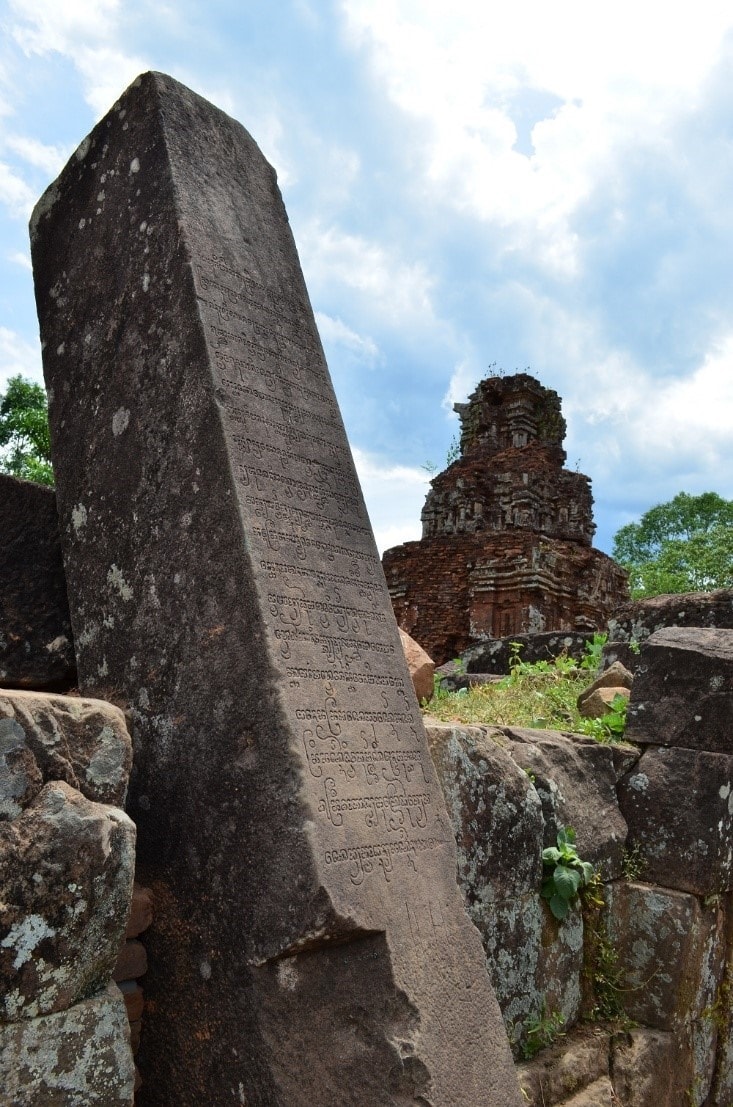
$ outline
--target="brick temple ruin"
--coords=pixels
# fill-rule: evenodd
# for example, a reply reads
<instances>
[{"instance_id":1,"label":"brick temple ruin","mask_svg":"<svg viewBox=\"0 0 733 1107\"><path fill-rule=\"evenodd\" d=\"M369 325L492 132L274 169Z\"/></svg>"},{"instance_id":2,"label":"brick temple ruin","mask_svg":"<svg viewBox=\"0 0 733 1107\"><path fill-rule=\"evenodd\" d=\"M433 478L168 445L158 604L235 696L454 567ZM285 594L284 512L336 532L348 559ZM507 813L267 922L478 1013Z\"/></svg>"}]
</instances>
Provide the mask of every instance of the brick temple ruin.
<instances>
[{"instance_id":1,"label":"brick temple ruin","mask_svg":"<svg viewBox=\"0 0 733 1107\"><path fill-rule=\"evenodd\" d=\"M467 403L454 405L461 422L460 457L434 478L422 512L423 537L384 552L383 563L397 623L420 643L438 664L453 658L476 641L525 633L559 630L591 630L603 627L615 609L628 600L627 575L611 558L591 546L595 528L589 477L564 469L566 424L562 415L560 396L524 372L505 377L491 376L479 384Z\"/></svg>"}]
</instances>

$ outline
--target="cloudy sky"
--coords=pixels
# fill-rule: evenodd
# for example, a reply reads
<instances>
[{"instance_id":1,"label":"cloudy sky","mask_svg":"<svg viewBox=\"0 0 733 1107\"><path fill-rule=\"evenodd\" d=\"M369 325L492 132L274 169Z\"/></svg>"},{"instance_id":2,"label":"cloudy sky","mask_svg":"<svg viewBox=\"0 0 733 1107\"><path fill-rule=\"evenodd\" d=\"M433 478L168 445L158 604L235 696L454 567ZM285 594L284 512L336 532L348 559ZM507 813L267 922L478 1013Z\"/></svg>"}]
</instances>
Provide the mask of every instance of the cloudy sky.
<instances>
[{"instance_id":1,"label":"cloudy sky","mask_svg":"<svg viewBox=\"0 0 733 1107\"><path fill-rule=\"evenodd\" d=\"M490 371L528 370L563 397L569 464L593 478L598 547L609 551L617 527L679 491L733 493L733 8L727 0L672 5L655 0L618 0L612 5L572 0L287 0L0 0L0 386L15 372L42 380L26 225L34 202L88 131L141 70L169 72L243 122L275 165L380 547L420 536L419 516L427 485L426 463L442 468L458 423L451 409Z\"/></svg>"}]
</instances>

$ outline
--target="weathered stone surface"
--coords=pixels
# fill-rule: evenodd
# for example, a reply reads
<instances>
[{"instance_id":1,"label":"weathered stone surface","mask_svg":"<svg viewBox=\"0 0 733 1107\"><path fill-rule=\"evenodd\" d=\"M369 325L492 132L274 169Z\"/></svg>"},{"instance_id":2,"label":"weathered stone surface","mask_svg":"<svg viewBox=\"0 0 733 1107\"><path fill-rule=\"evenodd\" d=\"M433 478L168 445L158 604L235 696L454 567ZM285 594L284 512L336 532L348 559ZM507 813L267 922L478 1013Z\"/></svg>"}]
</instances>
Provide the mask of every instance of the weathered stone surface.
<instances>
[{"instance_id":1,"label":"weathered stone surface","mask_svg":"<svg viewBox=\"0 0 733 1107\"><path fill-rule=\"evenodd\" d=\"M733 854L731 847L733 832L733 756L684 749L649 747L632 769L620 781L618 789L619 803L629 829L629 845L636 848L645 864L644 874L645 880L703 896L721 893L730 887L733 874Z\"/></svg>"},{"instance_id":2,"label":"weathered stone surface","mask_svg":"<svg viewBox=\"0 0 733 1107\"><path fill-rule=\"evenodd\" d=\"M618 695L627 703L630 695L629 689L623 686L604 686L593 690L578 699L578 710L581 715L588 718L601 718L611 710L615 699Z\"/></svg>"},{"instance_id":3,"label":"weathered stone surface","mask_svg":"<svg viewBox=\"0 0 733 1107\"><path fill-rule=\"evenodd\" d=\"M76 684L76 668L57 521L55 496L53 489L0 474L0 640L0 686L66 690Z\"/></svg>"},{"instance_id":4,"label":"weathered stone surface","mask_svg":"<svg viewBox=\"0 0 733 1107\"><path fill-rule=\"evenodd\" d=\"M521 646L520 656L523 661L534 662L541 660L547 661L564 655L580 661L585 654L587 645L592 641L594 632L590 631L557 631L514 635L475 643L463 652L462 657L468 673L487 673L507 675L510 671L510 662L515 653L514 644Z\"/></svg>"},{"instance_id":5,"label":"weathered stone surface","mask_svg":"<svg viewBox=\"0 0 733 1107\"><path fill-rule=\"evenodd\" d=\"M0 719L0 820L16 818L29 803L35 798L43 784L43 778L34 756L26 743L24 730L13 719Z\"/></svg>"},{"instance_id":6,"label":"weathered stone surface","mask_svg":"<svg viewBox=\"0 0 733 1107\"><path fill-rule=\"evenodd\" d=\"M145 948L141 942L128 939L121 946L113 972L113 979L117 982L140 978L147 972L147 956Z\"/></svg>"},{"instance_id":7,"label":"weathered stone surface","mask_svg":"<svg viewBox=\"0 0 733 1107\"><path fill-rule=\"evenodd\" d=\"M34 211L32 243L60 513L82 690L118 694L132 703L135 744L130 809L139 825L141 877L156 891L156 917L148 933L145 1024L139 1057L144 1104L198 1102L383 1107L425 1099L437 1105L521 1103L506 1036L487 975L479 936L466 917L455 880L455 845L432 764L354 469L273 171L242 127L169 78L149 73L138 79L84 143Z\"/></svg>"},{"instance_id":8,"label":"weathered stone surface","mask_svg":"<svg viewBox=\"0 0 733 1107\"><path fill-rule=\"evenodd\" d=\"M563 1107L618 1107L618 1101L610 1081L606 1076L602 1078L570 1098L564 1101Z\"/></svg>"},{"instance_id":9,"label":"weathered stone surface","mask_svg":"<svg viewBox=\"0 0 733 1107\"><path fill-rule=\"evenodd\" d=\"M0 1023L0 1102L7 1107L133 1107L134 1066L129 1041L129 1029L123 1000L117 988L111 984L106 990L76 1004L63 1012L7 1024Z\"/></svg>"},{"instance_id":10,"label":"weathered stone surface","mask_svg":"<svg viewBox=\"0 0 733 1107\"><path fill-rule=\"evenodd\" d=\"M134 938L148 929L152 924L154 912L154 903L152 889L134 883L125 935L126 939Z\"/></svg>"},{"instance_id":11,"label":"weathered stone surface","mask_svg":"<svg viewBox=\"0 0 733 1107\"><path fill-rule=\"evenodd\" d=\"M525 1095L528 1107L554 1107L609 1073L609 1044L608 1033L598 1028L579 1027L560 1039L558 1043L544 1050L533 1060L517 1066L520 1085Z\"/></svg>"},{"instance_id":12,"label":"weathered stone surface","mask_svg":"<svg viewBox=\"0 0 733 1107\"><path fill-rule=\"evenodd\" d=\"M124 980L119 982L118 986L124 1000L129 1022L141 1021L144 1008L144 993L142 987L132 980Z\"/></svg>"},{"instance_id":13,"label":"weathered stone surface","mask_svg":"<svg viewBox=\"0 0 733 1107\"><path fill-rule=\"evenodd\" d=\"M64 782L55 781L46 785L16 820L0 822L0 1020L24 1019L61 1010L98 990L111 976L124 929L132 887L135 858L135 826L121 810L90 802Z\"/></svg>"},{"instance_id":14,"label":"weathered stone surface","mask_svg":"<svg viewBox=\"0 0 733 1107\"><path fill-rule=\"evenodd\" d=\"M633 685L633 673L617 660L603 670L599 675L578 698L579 705L598 689L609 687L631 689Z\"/></svg>"},{"instance_id":15,"label":"weathered stone surface","mask_svg":"<svg viewBox=\"0 0 733 1107\"><path fill-rule=\"evenodd\" d=\"M610 941L618 951L618 964L623 970L623 999L625 1012L634 1021L659 1030L676 1032L678 1040L686 1040L696 1057L698 1076L709 1086L714 1058L715 1036L714 1019L701 1017L714 1006L723 971L724 951L724 913L719 905L705 906L693 896L645 884L618 882L607 887L606 927Z\"/></svg>"},{"instance_id":16,"label":"weathered stone surface","mask_svg":"<svg viewBox=\"0 0 733 1107\"><path fill-rule=\"evenodd\" d=\"M542 902L543 923L536 981L537 1013L559 1014L567 1027L572 1026L579 1017L582 998L581 976L583 969L584 926L580 902L576 900L562 921L555 919L546 903Z\"/></svg>"},{"instance_id":17,"label":"weathered stone surface","mask_svg":"<svg viewBox=\"0 0 733 1107\"><path fill-rule=\"evenodd\" d=\"M710 592L664 595L633 601L618 608L608 622L609 644L633 642L640 645L651 635L662 628L671 627L705 627L733 629L733 589L723 589Z\"/></svg>"},{"instance_id":18,"label":"weathered stone surface","mask_svg":"<svg viewBox=\"0 0 733 1107\"><path fill-rule=\"evenodd\" d=\"M132 758L132 745L122 710L109 703L94 699L1 689L0 694L0 744L3 734L13 734L32 755L44 781L63 780L91 800L118 806L124 806Z\"/></svg>"},{"instance_id":19,"label":"weathered stone surface","mask_svg":"<svg viewBox=\"0 0 733 1107\"><path fill-rule=\"evenodd\" d=\"M489 378L480 383L466 404L455 405L462 425L460 458L433 479L422 514L423 539L385 551L383 563L398 624L416 637L439 665L479 640L543 631L581 631L598 629L628 596L627 573L604 554L590 547L594 530L589 478L563 468L565 426L558 395L526 373Z\"/></svg>"},{"instance_id":20,"label":"weathered stone surface","mask_svg":"<svg viewBox=\"0 0 733 1107\"><path fill-rule=\"evenodd\" d=\"M655 632L643 647L628 713L626 737L635 743L682 747L725 753L733 753L733 630L725 629L669 627Z\"/></svg>"},{"instance_id":21,"label":"weathered stone surface","mask_svg":"<svg viewBox=\"0 0 733 1107\"><path fill-rule=\"evenodd\" d=\"M605 879L611 879L620 874L627 829L616 795L617 774L611 747L602 745L591 739L554 731L517 728L502 728L513 760L533 778L533 783L542 804L545 827L544 842L545 847L555 845L559 827L573 827L577 836L577 850L582 859L599 866Z\"/></svg>"},{"instance_id":22,"label":"weathered stone surface","mask_svg":"<svg viewBox=\"0 0 733 1107\"><path fill-rule=\"evenodd\" d=\"M675 1107L684 1100L677 1098L676 1092L682 1092L684 1087L681 1060L678 1042L672 1033L649 1029L640 1027L615 1035L612 1041L611 1064L611 1076L614 1090L623 1107Z\"/></svg>"},{"instance_id":23,"label":"weathered stone surface","mask_svg":"<svg viewBox=\"0 0 733 1107\"><path fill-rule=\"evenodd\" d=\"M458 880L468 912L481 934L489 970L506 1025L517 1048L525 1041L527 1021L539 1016L541 1003L536 980L542 939L543 915L538 894L542 873L543 822L540 802L526 773L519 769L507 752L504 734L491 728L461 727L426 720L426 731L458 847Z\"/></svg>"},{"instance_id":24,"label":"weathered stone surface","mask_svg":"<svg viewBox=\"0 0 733 1107\"><path fill-rule=\"evenodd\" d=\"M431 699L433 694L435 665L424 649L400 628L399 633L403 650L416 696L419 702Z\"/></svg>"}]
</instances>

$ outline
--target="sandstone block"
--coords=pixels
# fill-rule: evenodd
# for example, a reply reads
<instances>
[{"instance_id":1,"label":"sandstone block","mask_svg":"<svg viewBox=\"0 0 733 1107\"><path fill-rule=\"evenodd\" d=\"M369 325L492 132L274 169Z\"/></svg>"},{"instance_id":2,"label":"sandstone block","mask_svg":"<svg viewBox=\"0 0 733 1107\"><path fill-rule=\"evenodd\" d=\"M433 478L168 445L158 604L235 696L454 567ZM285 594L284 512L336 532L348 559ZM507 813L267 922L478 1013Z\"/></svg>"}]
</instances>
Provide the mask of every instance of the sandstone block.
<instances>
[{"instance_id":1,"label":"sandstone block","mask_svg":"<svg viewBox=\"0 0 733 1107\"><path fill-rule=\"evenodd\" d=\"M508 1043L485 967L479 935L465 914L455 879L456 852L361 493L274 171L242 126L167 76L150 72L138 78L79 148L35 208L31 226L35 288L42 333L61 535L71 598L81 690L107 698L114 689L131 704L136 753L128 805L139 828L138 873L157 893L139 1063L145 1096L161 1106L208 1102L370 1107L431 1097L436 1104L520 1104Z\"/></svg>"},{"instance_id":2,"label":"sandstone block","mask_svg":"<svg viewBox=\"0 0 733 1107\"><path fill-rule=\"evenodd\" d=\"M597 689L605 687L616 687L630 689L633 685L633 673L619 662L613 662L599 674L599 675L579 697L578 702L580 703Z\"/></svg>"},{"instance_id":3,"label":"sandstone block","mask_svg":"<svg viewBox=\"0 0 733 1107\"><path fill-rule=\"evenodd\" d=\"M515 728L502 728L513 760L530 775L542 805L545 847L556 845L558 827L573 826L577 836L577 850L582 859L599 866L604 878L609 879L619 875L627 831L626 823L619 806L616 794L616 771L612 749L587 738L550 731Z\"/></svg>"},{"instance_id":4,"label":"sandstone block","mask_svg":"<svg viewBox=\"0 0 733 1107\"><path fill-rule=\"evenodd\" d=\"M625 1107L675 1107L681 1102L675 1093L685 1081L679 1069L687 1067L682 1061L676 1036L671 1033L640 1027L615 1035L612 1041L611 1064L612 1083L617 1097Z\"/></svg>"},{"instance_id":5,"label":"sandstone block","mask_svg":"<svg viewBox=\"0 0 733 1107\"><path fill-rule=\"evenodd\" d=\"M554 1107L565 1102L568 1098L609 1074L609 1042L607 1032L596 1028L577 1027L559 1040L556 1044L544 1050L534 1060L517 1065L517 1071L528 1107Z\"/></svg>"},{"instance_id":6,"label":"sandstone block","mask_svg":"<svg viewBox=\"0 0 733 1107\"><path fill-rule=\"evenodd\" d=\"M145 948L140 941L128 940L123 943L120 949L113 973L113 980L118 982L137 979L145 974L147 970L147 956Z\"/></svg>"},{"instance_id":7,"label":"sandstone block","mask_svg":"<svg viewBox=\"0 0 733 1107\"><path fill-rule=\"evenodd\" d=\"M44 781L62 780L91 800L120 807L124 806L132 760L132 746L125 719L121 710L110 703L95 699L0 689L0 735L11 732L23 742L34 758Z\"/></svg>"},{"instance_id":8,"label":"sandstone block","mask_svg":"<svg viewBox=\"0 0 733 1107\"><path fill-rule=\"evenodd\" d=\"M134 938L149 928L153 921L154 907L153 894L150 888L143 887L137 883L134 883L125 934L125 938Z\"/></svg>"},{"instance_id":9,"label":"sandstone block","mask_svg":"<svg viewBox=\"0 0 733 1107\"><path fill-rule=\"evenodd\" d=\"M434 681L435 665L425 650L404 631L400 627L399 632L405 659L407 663L415 693L419 702L431 699L434 691Z\"/></svg>"},{"instance_id":10,"label":"sandstone block","mask_svg":"<svg viewBox=\"0 0 733 1107\"><path fill-rule=\"evenodd\" d=\"M611 1083L608 1077L603 1077L572 1097L563 1101L563 1107L618 1107L618 1100Z\"/></svg>"},{"instance_id":11,"label":"sandstone block","mask_svg":"<svg viewBox=\"0 0 733 1107\"><path fill-rule=\"evenodd\" d=\"M536 981L536 994L540 1011L544 1008L546 1014L557 1014L561 1016L566 1027L572 1026L579 1017L582 997L581 980L583 961L584 926L580 902L576 901L562 921L555 920L546 904L542 903L543 923Z\"/></svg>"},{"instance_id":12,"label":"sandstone block","mask_svg":"<svg viewBox=\"0 0 733 1107\"><path fill-rule=\"evenodd\" d=\"M637 764L620 781L618 791L620 806L629 828L629 843L637 848L645 863L644 878L650 882L704 896L721 893L730 887L733 874L733 756L676 748L652 748L647 749Z\"/></svg>"},{"instance_id":13,"label":"sandstone block","mask_svg":"<svg viewBox=\"0 0 733 1107\"><path fill-rule=\"evenodd\" d=\"M0 686L66 691L76 683L76 667L58 528L55 493L50 488L0 474L0 579L3 583L0 592Z\"/></svg>"},{"instance_id":14,"label":"sandstone block","mask_svg":"<svg viewBox=\"0 0 733 1107\"><path fill-rule=\"evenodd\" d=\"M617 608L608 624L609 646L621 643L635 642L640 645L659 629L670 627L700 627L733 629L733 589L721 589L710 592L664 595L633 601Z\"/></svg>"},{"instance_id":15,"label":"sandstone block","mask_svg":"<svg viewBox=\"0 0 733 1107\"><path fill-rule=\"evenodd\" d=\"M622 686L612 686L606 685L584 693L578 700L578 709L581 715L588 718L601 718L611 710L615 699L618 695L627 703L630 695L629 688Z\"/></svg>"},{"instance_id":16,"label":"sandstone block","mask_svg":"<svg viewBox=\"0 0 733 1107\"><path fill-rule=\"evenodd\" d=\"M0 822L0 1018L7 1020L25 1019L65 1009L103 986L110 979L124 931L131 891L135 859L135 826L121 810L91 802L64 782L55 781L46 785L16 820Z\"/></svg>"},{"instance_id":17,"label":"sandstone block","mask_svg":"<svg viewBox=\"0 0 733 1107\"><path fill-rule=\"evenodd\" d=\"M725 753L733 751L733 629L671 627L656 631L647 641L643 649L628 711L626 737L634 743L681 747Z\"/></svg>"},{"instance_id":18,"label":"sandstone block","mask_svg":"<svg viewBox=\"0 0 733 1107\"><path fill-rule=\"evenodd\" d=\"M543 822L540 803L528 777L510 758L503 733L492 728L461 727L427 721L426 728L432 757L437 770L458 847L458 879L468 913L481 934L490 975L505 1020L516 1048L523 1044L527 1021L539 1015L541 1004L536 978L544 917L538 892L542 873Z\"/></svg>"},{"instance_id":19,"label":"sandstone block","mask_svg":"<svg viewBox=\"0 0 733 1107\"><path fill-rule=\"evenodd\" d=\"M624 971L623 996L624 1009L630 1018L646 1026L663 1031L674 1031L702 1056L701 1068L709 1069L708 1082L711 1076L715 1042L708 1032L710 1020L701 1020L702 1013L713 1005L722 976L724 955L724 915L720 906L706 907L694 896L645 884L618 882L607 887L606 925L609 938L618 952L618 963Z\"/></svg>"},{"instance_id":20,"label":"sandstone block","mask_svg":"<svg viewBox=\"0 0 733 1107\"><path fill-rule=\"evenodd\" d=\"M133 1107L134 1067L129 1041L129 1028L122 996L113 984L107 989L58 1013L11 1023L0 1023L0 1103L13 1107Z\"/></svg>"},{"instance_id":21,"label":"sandstone block","mask_svg":"<svg viewBox=\"0 0 733 1107\"><path fill-rule=\"evenodd\" d=\"M128 1018L131 1023L142 1019L144 1007L144 994L143 990L135 981L129 980L125 980L118 983L119 989L123 997Z\"/></svg>"}]
</instances>

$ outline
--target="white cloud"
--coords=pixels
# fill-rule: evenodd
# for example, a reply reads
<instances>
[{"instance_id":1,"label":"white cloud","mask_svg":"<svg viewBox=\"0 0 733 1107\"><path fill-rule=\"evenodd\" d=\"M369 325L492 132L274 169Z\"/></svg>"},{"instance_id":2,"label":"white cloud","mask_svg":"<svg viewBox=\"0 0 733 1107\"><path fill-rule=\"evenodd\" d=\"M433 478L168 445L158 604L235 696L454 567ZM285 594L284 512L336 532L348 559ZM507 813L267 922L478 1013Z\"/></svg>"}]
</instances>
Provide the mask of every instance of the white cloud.
<instances>
[{"instance_id":1,"label":"white cloud","mask_svg":"<svg viewBox=\"0 0 733 1107\"><path fill-rule=\"evenodd\" d=\"M41 351L39 342L30 343L15 332L5 327L0 326L0 388L4 390L8 378L16 375L20 375L42 383L43 379L41 363Z\"/></svg>"},{"instance_id":2,"label":"white cloud","mask_svg":"<svg viewBox=\"0 0 733 1107\"><path fill-rule=\"evenodd\" d=\"M374 526L375 537L380 554L386 549L404 542L419 539L421 535L420 514L428 488L430 477L425 470L406 466L389 464L365 451L352 446L352 452L369 514Z\"/></svg>"},{"instance_id":3,"label":"white cloud","mask_svg":"<svg viewBox=\"0 0 733 1107\"><path fill-rule=\"evenodd\" d=\"M35 194L25 181L7 165L0 161L0 203L6 207L13 216L23 218L28 218L36 200Z\"/></svg>"},{"instance_id":4,"label":"white cloud","mask_svg":"<svg viewBox=\"0 0 733 1107\"><path fill-rule=\"evenodd\" d=\"M41 169L51 177L55 177L60 172L72 151L56 146L49 146L31 137L9 134L5 134L4 139L5 146L16 153L28 164Z\"/></svg>"},{"instance_id":5,"label":"white cloud","mask_svg":"<svg viewBox=\"0 0 733 1107\"><path fill-rule=\"evenodd\" d=\"M486 375L486 371L479 370L470 360L463 360L455 366L451 375L447 390L442 401L442 408L452 415L454 404L464 402L482 377Z\"/></svg>"},{"instance_id":6,"label":"white cloud","mask_svg":"<svg viewBox=\"0 0 733 1107\"><path fill-rule=\"evenodd\" d=\"M707 76L720 55L724 37L733 25L733 11L720 0L701 0L692 19L687 9L652 0L642 5L624 0L610 8L573 0L550 5L541 0L519 0L511 5L476 4L475 0L457 0L448 7L437 0L423 0L419 7L406 0L341 0L352 44L368 52L378 85L415 125L410 142L422 155L426 183L433 196L484 221L511 228L511 248L529 251L553 272L573 276L578 270L577 244L568 221L596 184L609 175L631 145L664 146L671 127L697 105ZM529 90L546 95L556 105L530 123L534 153L530 156L517 149L516 95Z\"/></svg>"},{"instance_id":7,"label":"white cloud","mask_svg":"<svg viewBox=\"0 0 733 1107\"><path fill-rule=\"evenodd\" d=\"M433 318L431 295L433 281L420 261L410 264L376 242L344 232L333 226L325 227L318 221L312 221L300 230L299 248L309 287L341 285L359 294L360 300L378 314L385 323L405 327Z\"/></svg>"},{"instance_id":8,"label":"white cloud","mask_svg":"<svg viewBox=\"0 0 733 1107\"><path fill-rule=\"evenodd\" d=\"M27 55L57 53L69 58L82 77L86 101L99 116L103 115L110 108L121 92L138 74L150 66L142 59L118 49L123 29L124 6L118 0L44 0L10 0L10 7L17 20L11 28L12 35Z\"/></svg>"},{"instance_id":9,"label":"white cloud","mask_svg":"<svg viewBox=\"0 0 733 1107\"><path fill-rule=\"evenodd\" d=\"M367 336L362 336L344 324L340 318L333 318L324 313L316 311L315 318L321 338L325 345L339 345L346 348L362 360L373 363L377 358L379 353L378 348L373 339Z\"/></svg>"},{"instance_id":10,"label":"white cloud","mask_svg":"<svg viewBox=\"0 0 733 1107\"><path fill-rule=\"evenodd\" d=\"M32 271L32 262L29 254L19 251L9 251L6 256L9 261L29 271Z\"/></svg>"}]
</instances>

